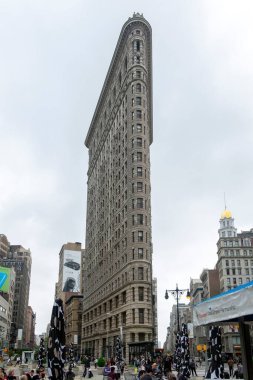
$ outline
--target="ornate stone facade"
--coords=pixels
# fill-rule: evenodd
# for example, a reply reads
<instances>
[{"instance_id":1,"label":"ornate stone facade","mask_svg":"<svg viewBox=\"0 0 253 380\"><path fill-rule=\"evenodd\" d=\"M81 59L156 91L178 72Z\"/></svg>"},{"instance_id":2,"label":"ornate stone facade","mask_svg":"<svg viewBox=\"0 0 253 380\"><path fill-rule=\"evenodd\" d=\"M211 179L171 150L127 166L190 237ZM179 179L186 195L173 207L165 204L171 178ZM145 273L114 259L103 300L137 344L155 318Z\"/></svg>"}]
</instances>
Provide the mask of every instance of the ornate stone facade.
<instances>
[{"instance_id":1,"label":"ornate stone facade","mask_svg":"<svg viewBox=\"0 0 253 380\"><path fill-rule=\"evenodd\" d=\"M129 345L141 342L154 342L154 313L152 299L152 253L150 183L150 152L149 147L152 142L152 61L151 26L138 12L124 24L98 102L85 142L89 153L86 237L86 248L84 260L84 296L82 328L82 352L87 354L113 356L116 338L121 333L123 338L124 358L129 359Z\"/></svg>"}]
</instances>

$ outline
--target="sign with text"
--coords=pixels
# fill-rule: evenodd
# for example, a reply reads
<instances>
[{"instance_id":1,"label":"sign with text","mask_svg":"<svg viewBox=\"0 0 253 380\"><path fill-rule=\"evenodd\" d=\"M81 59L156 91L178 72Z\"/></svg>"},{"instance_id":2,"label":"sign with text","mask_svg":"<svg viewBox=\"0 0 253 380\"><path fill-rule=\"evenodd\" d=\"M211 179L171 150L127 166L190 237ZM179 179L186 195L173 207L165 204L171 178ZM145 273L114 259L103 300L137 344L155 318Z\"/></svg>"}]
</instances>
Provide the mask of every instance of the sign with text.
<instances>
[{"instance_id":1,"label":"sign with text","mask_svg":"<svg viewBox=\"0 0 253 380\"><path fill-rule=\"evenodd\" d=\"M248 282L250 283L245 284L226 292L213 297L202 302L198 304L193 307L193 322L194 326L199 326L217 322L218 323L224 321L235 320L240 317L249 315L253 315L253 282Z\"/></svg>"}]
</instances>

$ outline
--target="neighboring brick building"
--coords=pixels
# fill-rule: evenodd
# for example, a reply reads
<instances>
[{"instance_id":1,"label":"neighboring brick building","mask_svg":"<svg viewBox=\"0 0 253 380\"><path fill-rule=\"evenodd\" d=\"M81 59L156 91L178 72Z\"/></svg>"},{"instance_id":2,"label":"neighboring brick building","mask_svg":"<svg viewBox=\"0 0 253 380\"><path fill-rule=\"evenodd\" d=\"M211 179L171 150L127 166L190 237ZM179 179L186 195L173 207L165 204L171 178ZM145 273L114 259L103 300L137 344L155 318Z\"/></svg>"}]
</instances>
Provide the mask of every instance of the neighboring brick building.
<instances>
[{"instance_id":1,"label":"neighboring brick building","mask_svg":"<svg viewBox=\"0 0 253 380\"><path fill-rule=\"evenodd\" d=\"M0 258L8 257L7 256L7 255L9 251L10 248L10 244L7 238L4 234L0 234Z\"/></svg>"},{"instance_id":2,"label":"neighboring brick building","mask_svg":"<svg viewBox=\"0 0 253 380\"><path fill-rule=\"evenodd\" d=\"M81 333L82 313L82 309L83 295L73 295L68 298L65 304L65 322L66 342L66 346L69 347L72 343L74 348L75 354L80 355L81 351Z\"/></svg>"},{"instance_id":3,"label":"neighboring brick building","mask_svg":"<svg viewBox=\"0 0 253 380\"><path fill-rule=\"evenodd\" d=\"M219 273L217 269L203 269L203 270L200 276L200 279L203 285L203 299L206 299L214 296L220 293L220 288Z\"/></svg>"},{"instance_id":4,"label":"neighboring brick building","mask_svg":"<svg viewBox=\"0 0 253 380\"><path fill-rule=\"evenodd\" d=\"M25 338L25 347L31 350L33 350L35 345L35 329L36 319L36 315L33 311L31 306L29 306L28 305L27 310L26 326L25 333L26 333Z\"/></svg>"}]
</instances>

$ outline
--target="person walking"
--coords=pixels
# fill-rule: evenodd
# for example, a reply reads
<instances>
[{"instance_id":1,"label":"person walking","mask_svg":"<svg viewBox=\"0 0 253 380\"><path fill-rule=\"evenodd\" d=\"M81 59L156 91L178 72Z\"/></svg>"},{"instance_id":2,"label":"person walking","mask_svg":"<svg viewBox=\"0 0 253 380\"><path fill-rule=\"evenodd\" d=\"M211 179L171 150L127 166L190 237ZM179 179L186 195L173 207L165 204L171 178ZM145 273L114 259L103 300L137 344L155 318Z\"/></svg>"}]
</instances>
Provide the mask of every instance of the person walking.
<instances>
[{"instance_id":1,"label":"person walking","mask_svg":"<svg viewBox=\"0 0 253 380\"><path fill-rule=\"evenodd\" d=\"M227 362L229 369L229 373L230 377L233 377L233 373L234 361L232 357L230 357Z\"/></svg>"},{"instance_id":2,"label":"person walking","mask_svg":"<svg viewBox=\"0 0 253 380\"><path fill-rule=\"evenodd\" d=\"M17 356L15 365L13 366L20 365L21 364L21 360L20 356Z\"/></svg>"},{"instance_id":3,"label":"person walking","mask_svg":"<svg viewBox=\"0 0 253 380\"><path fill-rule=\"evenodd\" d=\"M167 377L172 371L172 364L173 360L171 355L167 355L165 359L164 358L163 367L165 377Z\"/></svg>"},{"instance_id":4,"label":"person walking","mask_svg":"<svg viewBox=\"0 0 253 380\"><path fill-rule=\"evenodd\" d=\"M197 376L196 369L196 364L194 360L195 359L191 359L190 364L189 362L189 367L191 371L192 376L195 376L193 375Z\"/></svg>"}]
</instances>

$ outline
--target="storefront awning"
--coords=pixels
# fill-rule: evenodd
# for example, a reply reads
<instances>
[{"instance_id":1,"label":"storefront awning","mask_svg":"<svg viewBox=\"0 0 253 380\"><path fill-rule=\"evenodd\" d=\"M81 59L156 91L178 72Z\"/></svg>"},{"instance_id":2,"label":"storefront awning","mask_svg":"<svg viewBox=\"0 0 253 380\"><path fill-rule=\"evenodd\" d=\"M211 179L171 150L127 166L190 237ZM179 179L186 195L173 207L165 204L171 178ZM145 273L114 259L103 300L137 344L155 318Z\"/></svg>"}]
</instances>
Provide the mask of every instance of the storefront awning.
<instances>
[{"instance_id":1,"label":"storefront awning","mask_svg":"<svg viewBox=\"0 0 253 380\"><path fill-rule=\"evenodd\" d=\"M198 304L193 307L193 323L195 327L214 323L229 322L237 322L240 317L244 317L244 321L253 321L253 281L246 284L237 287L233 289L215 296L204 301Z\"/></svg>"}]
</instances>

